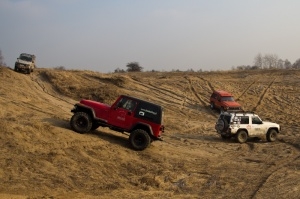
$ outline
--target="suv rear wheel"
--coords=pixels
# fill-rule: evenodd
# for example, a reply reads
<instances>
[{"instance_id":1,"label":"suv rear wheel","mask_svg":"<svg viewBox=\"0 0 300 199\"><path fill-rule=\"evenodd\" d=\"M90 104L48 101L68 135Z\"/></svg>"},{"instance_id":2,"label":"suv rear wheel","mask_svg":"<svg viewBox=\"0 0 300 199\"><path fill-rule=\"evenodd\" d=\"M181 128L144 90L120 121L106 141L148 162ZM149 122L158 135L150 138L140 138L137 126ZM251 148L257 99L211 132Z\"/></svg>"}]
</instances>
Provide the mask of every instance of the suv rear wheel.
<instances>
[{"instance_id":1,"label":"suv rear wheel","mask_svg":"<svg viewBox=\"0 0 300 199\"><path fill-rule=\"evenodd\" d=\"M137 129L130 133L129 139L130 143L135 150L143 150L148 147L151 141L151 139L149 135L146 131L141 129Z\"/></svg>"},{"instance_id":2,"label":"suv rear wheel","mask_svg":"<svg viewBox=\"0 0 300 199\"><path fill-rule=\"evenodd\" d=\"M87 113L83 112L76 112L72 117L70 121L71 128L75 131L82 134L90 131L92 127L92 122L90 117Z\"/></svg>"},{"instance_id":3,"label":"suv rear wheel","mask_svg":"<svg viewBox=\"0 0 300 199\"><path fill-rule=\"evenodd\" d=\"M247 132L244 130L240 130L236 135L236 140L241 143L245 143L247 141L248 137Z\"/></svg>"}]
</instances>

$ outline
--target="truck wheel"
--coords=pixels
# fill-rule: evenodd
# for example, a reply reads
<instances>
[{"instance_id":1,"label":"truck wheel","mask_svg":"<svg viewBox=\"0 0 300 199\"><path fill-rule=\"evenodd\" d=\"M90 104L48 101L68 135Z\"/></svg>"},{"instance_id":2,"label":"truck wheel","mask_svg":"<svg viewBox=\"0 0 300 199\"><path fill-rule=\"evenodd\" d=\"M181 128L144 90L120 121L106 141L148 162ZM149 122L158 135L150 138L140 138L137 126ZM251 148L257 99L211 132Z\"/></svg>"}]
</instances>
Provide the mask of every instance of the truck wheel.
<instances>
[{"instance_id":1,"label":"truck wheel","mask_svg":"<svg viewBox=\"0 0 300 199\"><path fill-rule=\"evenodd\" d=\"M236 140L241 143L245 143L247 141L248 137L247 132L243 130L240 130L236 135Z\"/></svg>"},{"instance_id":2,"label":"truck wheel","mask_svg":"<svg viewBox=\"0 0 300 199\"><path fill-rule=\"evenodd\" d=\"M277 140L277 131L273 129L272 129L268 131L266 136L267 140L267 141L272 142L273 142Z\"/></svg>"},{"instance_id":3,"label":"truck wheel","mask_svg":"<svg viewBox=\"0 0 300 199\"><path fill-rule=\"evenodd\" d=\"M149 145L151 141L151 139L148 133L145 131L141 129L138 129L130 133L129 139L130 143L135 150L142 150L146 149Z\"/></svg>"},{"instance_id":4,"label":"truck wheel","mask_svg":"<svg viewBox=\"0 0 300 199\"><path fill-rule=\"evenodd\" d=\"M87 113L83 112L76 112L72 117L70 121L70 125L73 130L77 132L82 134L90 131L92 127L92 122L90 117Z\"/></svg>"}]
</instances>

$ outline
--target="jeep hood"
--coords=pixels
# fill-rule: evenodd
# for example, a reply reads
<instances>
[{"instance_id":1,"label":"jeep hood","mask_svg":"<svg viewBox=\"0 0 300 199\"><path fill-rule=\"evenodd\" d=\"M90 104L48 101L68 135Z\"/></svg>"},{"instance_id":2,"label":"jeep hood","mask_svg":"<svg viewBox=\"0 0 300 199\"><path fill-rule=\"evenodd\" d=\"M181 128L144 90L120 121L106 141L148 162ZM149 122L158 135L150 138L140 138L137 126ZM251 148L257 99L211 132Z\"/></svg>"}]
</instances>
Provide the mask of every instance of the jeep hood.
<instances>
[{"instance_id":1,"label":"jeep hood","mask_svg":"<svg viewBox=\"0 0 300 199\"><path fill-rule=\"evenodd\" d=\"M28 65L32 63L32 62L25 61L20 59L17 59L17 63L19 63Z\"/></svg>"},{"instance_id":2,"label":"jeep hood","mask_svg":"<svg viewBox=\"0 0 300 199\"><path fill-rule=\"evenodd\" d=\"M110 105L109 105L95 101L91 100L86 100L84 99L80 101L80 105L81 104L91 107L95 109L107 110L110 109Z\"/></svg>"},{"instance_id":3,"label":"jeep hood","mask_svg":"<svg viewBox=\"0 0 300 199\"><path fill-rule=\"evenodd\" d=\"M223 104L227 106L228 107L240 107L242 106L238 103L234 101L223 101Z\"/></svg>"}]
</instances>

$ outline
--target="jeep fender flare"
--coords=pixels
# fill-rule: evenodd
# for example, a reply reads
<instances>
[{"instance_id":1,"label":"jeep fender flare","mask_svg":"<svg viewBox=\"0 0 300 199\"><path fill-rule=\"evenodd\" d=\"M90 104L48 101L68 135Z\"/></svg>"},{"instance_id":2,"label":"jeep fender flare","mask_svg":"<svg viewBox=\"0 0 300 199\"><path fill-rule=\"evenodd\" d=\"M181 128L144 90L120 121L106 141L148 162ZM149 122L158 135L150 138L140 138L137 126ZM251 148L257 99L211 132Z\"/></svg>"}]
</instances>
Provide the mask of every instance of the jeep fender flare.
<instances>
[{"instance_id":1,"label":"jeep fender flare","mask_svg":"<svg viewBox=\"0 0 300 199\"><path fill-rule=\"evenodd\" d=\"M79 103L75 104L74 110L73 108L72 110L70 111L75 113L78 112L85 112L91 115L92 119L96 119L96 116L94 111L91 107L84 105L80 103Z\"/></svg>"},{"instance_id":2,"label":"jeep fender flare","mask_svg":"<svg viewBox=\"0 0 300 199\"><path fill-rule=\"evenodd\" d=\"M132 126L131 130L130 128L130 132L131 132L137 129L142 129L146 131L148 134L149 132L149 134L152 138L154 135L152 130L151 125L150 125L146 123L139 122Z\"/></svg>"}]
</instances>

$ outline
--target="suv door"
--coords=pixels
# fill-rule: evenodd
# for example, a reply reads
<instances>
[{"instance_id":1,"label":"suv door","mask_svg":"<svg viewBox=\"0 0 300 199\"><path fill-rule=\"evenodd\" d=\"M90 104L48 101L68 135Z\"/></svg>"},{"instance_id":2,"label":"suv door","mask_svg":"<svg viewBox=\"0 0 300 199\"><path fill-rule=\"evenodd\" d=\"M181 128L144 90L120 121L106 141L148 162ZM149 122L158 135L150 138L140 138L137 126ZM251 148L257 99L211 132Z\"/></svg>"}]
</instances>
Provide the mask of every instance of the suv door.
<instances>
[{"instance_id":1,"label":"suv door","mask_svg":"<svg viewBox=\"0 0 300 199\"><path fill-rule=\"evenodd\" d=\"M113 106L110 113L109 122L110 124L119 128L125 129L129 129L132 125L134 117L134 110L135 110L137 105L137 101L134 100L126 97L122 97L114 108Z\"/></svg>"},{"instance_id":2,"label":"suv door","mask_svg":"<svg viewBox=\"0 0 300 199\"><path fill-rule=\"evenodd\" d=\"M259 117L255 116L251 116L251 129L249 130L249 134L252 136L259 136L264 134L265 133L263 128L262 121Z\"/></svg>"}]
</instances>

